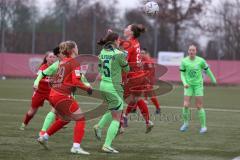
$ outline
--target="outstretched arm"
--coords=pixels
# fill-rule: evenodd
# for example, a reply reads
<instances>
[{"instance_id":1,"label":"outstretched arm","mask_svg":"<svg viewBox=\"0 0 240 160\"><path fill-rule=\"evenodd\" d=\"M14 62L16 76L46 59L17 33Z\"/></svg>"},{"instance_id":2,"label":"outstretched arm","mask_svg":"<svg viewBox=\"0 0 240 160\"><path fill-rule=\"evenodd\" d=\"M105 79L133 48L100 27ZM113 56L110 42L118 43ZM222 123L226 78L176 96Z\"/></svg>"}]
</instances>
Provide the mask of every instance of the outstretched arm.
<instances>
[{"instance_id":1,"label":"outstretched arm","mask_svg":"<svg viewBox=\"0 0 240 160\"><path fill-rule=\"evenodd\" d=\"M54 63L53 64L43 71L39 72L37 77L34 82L34 88L37 89L39 84L39 83L43 77L47 76L51 76L55 74L56 73L58 69L59 61L58 61Z\"/></svg>"}]
</instances>

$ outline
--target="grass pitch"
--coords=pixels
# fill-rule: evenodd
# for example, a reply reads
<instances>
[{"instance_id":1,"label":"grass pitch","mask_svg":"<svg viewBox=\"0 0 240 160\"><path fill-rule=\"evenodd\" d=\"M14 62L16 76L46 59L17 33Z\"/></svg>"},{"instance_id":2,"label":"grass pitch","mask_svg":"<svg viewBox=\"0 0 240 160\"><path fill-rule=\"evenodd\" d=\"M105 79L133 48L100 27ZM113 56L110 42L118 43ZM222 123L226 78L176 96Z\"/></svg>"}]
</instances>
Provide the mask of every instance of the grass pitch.
<instances>
[{"instance_id":1,"label":"grass pitch","mask_svg":"<svg viewBox=\"0 0 240 160\"><path fill-rule=\"evenodd\" d=\"M145 124L141 117L136 114L132 114L129 126L124 134L120 136L114 141L113 146L121 152L117 155L101 153L101 148L103 141L100 142L95 139L92 127L96 123L98 119L87 122L86 132L82 147L91 153L91 156L73 155L69 152L72 144L73 122L69 124L67 128L62 130L50 138L49 145L51 150L45 151L36 141L39 130L46 115L50 108L47 103L40 109L25 131L18 130L25 113L28 109L32 92L32 80L17 80L10 80L0 81L0 126L1 130L0 135L0 160L70 160L78 159L85 160L91 160L95 159L104 160L122 160L126 159L135 160L230 160L240 155L240 102L239 98L240 92L240 87L206 87L204 101L204 105L207 109L207 117L208 133L204 135L199 134L199 122L195 108L192 111L191 121L189 131L185 133L178 132L181 124L180 116L180 112L183 96L183 88L177 85L172 92L159 98L162 108L162 116L155 116L153 106L149 106L152 114L151 117L155 124L153 131L149 134L145 134ZM81 97L78 97L81 107L85 110L96 107L98 101ZM105 128L103 135L107 132Z\"/></svg>"}]
</instances>

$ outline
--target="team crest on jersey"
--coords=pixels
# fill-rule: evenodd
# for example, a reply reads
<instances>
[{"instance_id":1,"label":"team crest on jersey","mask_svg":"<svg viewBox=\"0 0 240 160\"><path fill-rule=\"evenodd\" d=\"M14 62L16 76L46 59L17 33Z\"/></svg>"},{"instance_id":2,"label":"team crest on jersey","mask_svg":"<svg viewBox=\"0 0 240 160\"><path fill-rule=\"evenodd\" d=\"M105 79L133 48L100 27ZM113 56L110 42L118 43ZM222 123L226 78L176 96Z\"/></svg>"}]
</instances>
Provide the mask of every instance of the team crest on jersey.
<instances>
[{"instance_id":1,"label":"team crest on jersey","mask_svg":"<svg viewBox=\"0 0 240 160\"><path fill-rule=\"evenodd\" d=\"M196 69L199 69L199 64L196 64L194 68L194 69L198 70Z\"/></svg>"},{"instance_id":2,"label":"team crest on jersey","mask_svg":"<svg viewBox=\"0 0 240 160\"><path fill-rule=\"evenodd\" d=\"M28 64L30 69L32 73L36 74L37 73L40 66L42 62L42 58L33 57L35 58L31 58L30 57L29 62Z\"/></svg>"}]
</instances>

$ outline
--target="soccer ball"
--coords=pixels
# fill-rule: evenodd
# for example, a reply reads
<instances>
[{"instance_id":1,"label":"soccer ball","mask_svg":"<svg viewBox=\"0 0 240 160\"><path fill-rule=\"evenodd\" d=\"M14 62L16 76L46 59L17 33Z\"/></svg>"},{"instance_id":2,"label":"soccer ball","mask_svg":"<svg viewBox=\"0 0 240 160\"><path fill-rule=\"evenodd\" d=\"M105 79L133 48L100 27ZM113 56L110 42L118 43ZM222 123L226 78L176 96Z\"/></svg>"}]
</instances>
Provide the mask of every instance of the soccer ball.
<instances>
[{"instance_id":1,"label":"soccer ball","mask_svg":"<svg viewBox=\"0 0 240 160\"><path fill-rule=\"evenodd\" d=\"M159 7L157 3L152 1L148 2L147 2L144 7L144 10L146 14L153 15L157 14L159 11Z\"/></svg>"}]
</instances>

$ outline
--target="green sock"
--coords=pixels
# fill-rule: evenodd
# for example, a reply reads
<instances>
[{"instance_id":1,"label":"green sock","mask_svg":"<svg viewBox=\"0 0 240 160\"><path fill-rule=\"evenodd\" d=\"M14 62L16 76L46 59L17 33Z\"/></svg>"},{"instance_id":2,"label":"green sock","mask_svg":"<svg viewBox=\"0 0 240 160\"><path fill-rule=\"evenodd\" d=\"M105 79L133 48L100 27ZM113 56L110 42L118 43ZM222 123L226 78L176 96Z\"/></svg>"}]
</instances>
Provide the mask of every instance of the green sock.
<instances>
[{"instance_id":1,"label":"green sock","mask_svg":"<svg viewBox=\"0 0 240 160\"><path fill-rule=\"evenodd\" d=\"M104 127L107 122L111 122L112 121L112 117L111 112L108 112L104 114L101 119L98 123L98 127L101 129Z\"/></svg>"},{"instance_id":2,"label":"green sock","mask_svg":"<svg viewBox=\"0 0 240 160\"><path fill-rule=\"evenodd\" d=\"M190 114L190 109L185 107L182 109L182 115L184 124L189 124Z\"/></svg>"},{"instance_id":3,"label":"green sock","mask_svg":"<svg viewBox=\"0 0 240 160\"><path fill-rule=\"evenodd\" d=\"M107 132L107 136L106 137L104 146L111 147L112 142L116 135L118 131L120 123L119 121L113 120L110 125Z\"/></svg>"},{"instance_id":4,"label":"green sock","mask_svg":"<svg viewBox=\"0 0 240 160\"><path fill-rule=\"evenodd\" d=\"M42 129L40 130L45 131L46 131L52 123L54 121L55 117L55 113L51 112L49 112L45 118Z\"/></svg>"},{"instance_id":5,"label":"green sock","mask_svg":"<svg viewBox=\"0 0 240 160\"><path fill-rule=\"evenodd\" d=\"M202 107L199 111L198 109L198 113L201 125L202 129L204 127L206 127L206 113L204 109Z\"/></svg>"}]
</instances>

